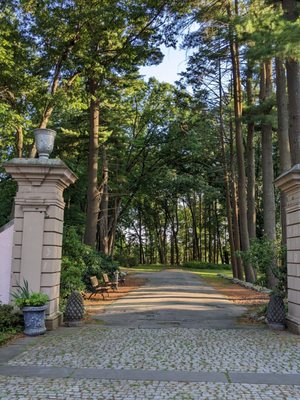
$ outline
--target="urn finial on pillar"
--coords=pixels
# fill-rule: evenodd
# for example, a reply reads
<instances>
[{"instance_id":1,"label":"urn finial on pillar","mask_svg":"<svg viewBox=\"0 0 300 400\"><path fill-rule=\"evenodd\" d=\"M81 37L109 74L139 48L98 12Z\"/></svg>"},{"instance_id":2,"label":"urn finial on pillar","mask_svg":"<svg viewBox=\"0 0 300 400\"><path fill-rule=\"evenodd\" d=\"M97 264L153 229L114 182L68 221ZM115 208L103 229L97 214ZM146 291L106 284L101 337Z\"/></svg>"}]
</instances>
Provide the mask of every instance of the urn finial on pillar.
<instances>
[{"instance_id":1,"label":"urn finial on pillar","mask_svg":"<svg viewBox=\"0 0 300 400\"><path fill-rule=\"evenodd\" d=\"M56 131L50 129L42 128L37 128L39 129L34 129L35 141L36 148L38 153L39 159L49 159L49 157L53 150L56 133Z\"/></svg>"}]
</instances>

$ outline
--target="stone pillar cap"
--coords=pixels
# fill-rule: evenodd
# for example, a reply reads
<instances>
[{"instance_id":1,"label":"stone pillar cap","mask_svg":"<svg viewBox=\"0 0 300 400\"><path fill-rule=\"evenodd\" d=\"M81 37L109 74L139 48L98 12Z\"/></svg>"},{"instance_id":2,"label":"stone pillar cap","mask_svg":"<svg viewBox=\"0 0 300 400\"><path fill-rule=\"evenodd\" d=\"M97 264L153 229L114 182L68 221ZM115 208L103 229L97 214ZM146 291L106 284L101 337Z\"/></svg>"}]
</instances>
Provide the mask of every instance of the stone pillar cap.
<instances>
[{"instance_id":1,"label":"stone pillar cap","mask_svg":"<svg viewBox=\"0 0 300 400\"><path fill-rule=\"evenodd\" d=\"M39 166L60 167L64 167L68 169L69 169L65 163L60 159L56 158L50 159L30 158L15 158L3 163L4 167L11 165L22 165L22 166L26 165L31 166L35 165Z\"/></svg>"},{"instance_id":2,"label":"stone pillar cap","mask_svg":"<svg viewBox=\"0 0 300 400\"><path fill-rule=\"evenodd\" d=\"M300 185L300 164L295 164L292 168L287 171L283 172L277 179L276 177L275 183L276 187L277 187L284 191Z\"/></svg>"},{"instance_id":3,"label":"stone pillar cap","mask_svg":"<svg viewBox=\"0 0 300 400\"><path fill-rule=\"evenodd\" d=\"M35 180L41 180L44 175L48 175L55 176L63 180L68 185L73 183L77 180L77 176L73 172L62 160L58 159L50 159L28 158L30 159L22 158L15 158L8 161L3 164L7 172L11 174L16 180L21 179L25 176L28 178L30 176L35 177Z\"/></svg>"}]
</instances>

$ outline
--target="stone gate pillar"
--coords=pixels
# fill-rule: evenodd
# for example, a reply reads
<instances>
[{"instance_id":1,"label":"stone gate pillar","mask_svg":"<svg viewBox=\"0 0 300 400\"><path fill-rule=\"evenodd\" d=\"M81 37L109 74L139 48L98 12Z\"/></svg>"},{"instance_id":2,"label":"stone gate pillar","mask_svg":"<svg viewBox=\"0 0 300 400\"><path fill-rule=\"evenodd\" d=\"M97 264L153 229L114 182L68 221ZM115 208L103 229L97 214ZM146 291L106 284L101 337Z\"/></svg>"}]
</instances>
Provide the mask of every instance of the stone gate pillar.
<instances>
[{"instance_id":1,"label":"stone gate pillar","mask_svg":"<svg viewBox=\"0 0 300 400\"><path fill-rule=\"evenodd\" d=\"M12 291L17 290L17 284L23 284L24 279L28 281L30 290L46 293L50 298L47 314L46 325L48 329L54 329L61 321L61 314L59 310L59 298L63 223L64 207L63 190L76 181L76 175L59 159L41 159L13 159L4 164L5 169L18 182L18 190L15 198L14 235L12 261Z\"/></svg>"},{"instance_id":2,"label":"stone gate pillar","mask_svg":"<svg viewBox=\"0 0 300 400\"><path fill-rule=\"evenodd\" d=\"M287 232L287 253L288 307L288 313L287 320L288 328L295 333L300 334L300 164L296 164L288 171L284 173L276 179L275 183L277 187L284 191L286 195L286 210Z\"/></svg>"}]
</instances>

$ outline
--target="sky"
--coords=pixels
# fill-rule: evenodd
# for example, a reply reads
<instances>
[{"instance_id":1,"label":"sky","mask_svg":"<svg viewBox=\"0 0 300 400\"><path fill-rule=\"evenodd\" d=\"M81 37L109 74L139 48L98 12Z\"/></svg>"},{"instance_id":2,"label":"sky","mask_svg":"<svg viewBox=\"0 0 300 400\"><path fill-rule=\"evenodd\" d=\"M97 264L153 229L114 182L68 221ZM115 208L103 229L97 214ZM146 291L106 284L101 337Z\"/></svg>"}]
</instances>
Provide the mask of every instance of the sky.
<instances>
[{"instance_id":1,"label":"sky","mask_svg":"<svg viewBox=\"0 0 300 400\"><path fill-rule=\"evenodd\" d=\"M144 75L144 79L148 80L151 77L155 77L157 80L174 84L173 83L180 78L178 74L186 69L187 58L187 54L185 50L174 49L172 48L166 48L165 46L161 46L161 50L164 55L164 58L162 63L158 65L146 67L142 67L140 70L140 74Z\"/></svg>"}]
</instances>

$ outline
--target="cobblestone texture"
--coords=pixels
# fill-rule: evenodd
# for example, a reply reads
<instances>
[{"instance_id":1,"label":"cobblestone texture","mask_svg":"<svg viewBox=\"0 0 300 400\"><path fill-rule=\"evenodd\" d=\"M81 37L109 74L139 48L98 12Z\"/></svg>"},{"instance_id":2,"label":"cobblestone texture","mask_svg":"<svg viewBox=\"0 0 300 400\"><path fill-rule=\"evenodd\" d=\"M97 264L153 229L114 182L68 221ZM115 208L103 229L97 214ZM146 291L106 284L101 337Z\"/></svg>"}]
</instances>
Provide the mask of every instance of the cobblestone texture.
<instances>
[{"instance_id":1,"label":"cobblestone texture","mask_svg":"<svg viewBox=\"0 0 300 400\"><path fill-rule=\"evenodd\" d=\"M201 372L219 372L230 381L230 373L237 372L292 374L300 374L300 337L284 332L272 332L266 329L236 329L235 319L238 314L233 306L212 290L187 274L169 271L152 277L147 287L106 310L106 314L114 324L120 323L113 326L87 325L81 328L62 328L43 337L36 338L34 345L28 343L24 352L10 360L7 364L28 368L32 366L106 369L109 374L97 379L86 370L76 380L76 372L67 372L70 377L50 378L51 374L44 378L34 376L28 377L6 376L0 376L0 400L97 400L261 400L300 400L300 377L295 385L279 384L288 382L281 374L272 381L277 385L256 384L256 376L243 378L239 382L254 382L254 384L236 383L221 383L219 379L213 379L209 382L198 382L188 383L178 374L169 374L172 378L165 381L150 381L150 379L161 379L160 375L144 375L138 378L139 370L151 371L182 371ZM152 313L154 318L146 323L165 322L168 324L155 329L148 325L143 325L143 319ZM130 379L144 379L146 380L121 380L123 375ZM117 376L110 375L115 369L121 373ZM171 324L173 320L181 326L176 328ZM157 297L164 298L164 304L158 301ZM132 370L129 375L120 370ZM138 324L139 328L134 328L133 321ZM145 290L150 291L145 298Z\"/></svg>"},{"instance_id":2,"label":"cobblestone texture","mask_svg":"<svg viewBox=\"0 0 300 400\"><path fill-rule=\"evenodd\" d=\"M69 400L92 400L96 399L107 400L193 400L211 399L216 400L220 399L225 400L269 400L274 399L279 400L283 399L290 400L300 399L300 386L291 386L283 385L279 386L236 384L204 383L157 382L153 381L138 382L132 381L116 381L89 379L91 380L57 379L29 378L10 377L10 378L0 376L0 400L25 400L29 399L42 400L46 399Z\"/></svg>"},{"instance_id":3,"label":"cobblestone texture","mask_svg":"<svg viewBox=\"0 0 300 400\"><path fill-rule=\"evenodd\" d=\"M161 329L104 328L92 326L88 326L65 335L64 332L48 335L35 346L9 362L10 365L31 365L64 367L130 369L158 370L239 372L300 373L300 338L286 333L276 333L266 330L247 330L237 329L227 330L171 328Z\"/></svg>"}]
</instances>

